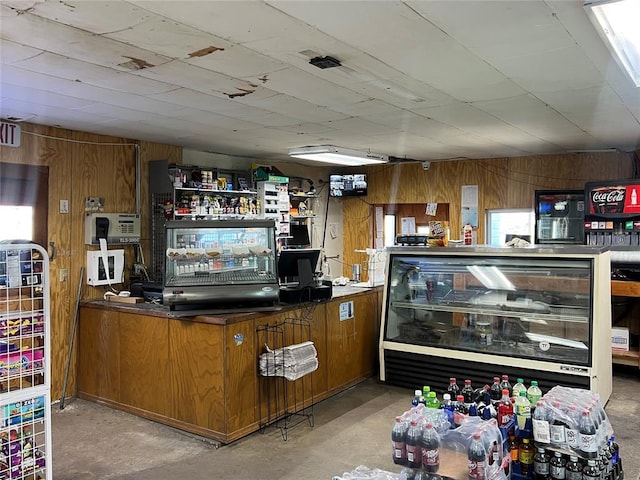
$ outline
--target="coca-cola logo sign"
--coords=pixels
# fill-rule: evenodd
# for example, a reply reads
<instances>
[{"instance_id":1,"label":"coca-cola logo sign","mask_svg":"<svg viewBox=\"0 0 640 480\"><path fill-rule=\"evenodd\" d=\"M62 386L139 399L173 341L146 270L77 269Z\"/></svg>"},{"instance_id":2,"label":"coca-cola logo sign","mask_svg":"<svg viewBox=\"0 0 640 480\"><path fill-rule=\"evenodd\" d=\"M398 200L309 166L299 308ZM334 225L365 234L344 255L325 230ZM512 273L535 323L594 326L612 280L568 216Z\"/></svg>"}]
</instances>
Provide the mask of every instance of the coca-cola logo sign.
<instances>
[{"instance_id":1,"label":"coca-cola logo sign","mask_svg":"<svg viewBox=\"0 0 640 480\"><path fill-rule=\"evenodd\" d=\"M623 188L622 190L600 191L592 191L592 201L595 203L603 203L620 202L624 200L625 195L625 191Z\"/></svg>"}]
</instances>

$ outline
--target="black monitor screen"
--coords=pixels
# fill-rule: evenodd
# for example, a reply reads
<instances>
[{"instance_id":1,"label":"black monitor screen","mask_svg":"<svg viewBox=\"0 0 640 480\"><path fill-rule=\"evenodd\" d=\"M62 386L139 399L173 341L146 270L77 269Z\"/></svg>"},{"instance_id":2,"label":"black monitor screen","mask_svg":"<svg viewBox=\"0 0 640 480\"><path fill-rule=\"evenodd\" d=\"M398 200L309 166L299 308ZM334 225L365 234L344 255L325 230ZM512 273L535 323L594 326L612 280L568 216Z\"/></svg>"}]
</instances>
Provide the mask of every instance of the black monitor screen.
<instances>
[{"instance_id":1,"label":"black monitor screen","mask_svg":"<svg viewBox=\"0 0 640 480\"><path fill-rule=\"evenodd\" d=\"M330 175L330 196L334 197L351 196L359 196L367 194L367 178L366 174L350 174L348 175Z\"/></svg>"},{"instance_id":2,"label":"black monitor screen","mask_svg":"<svg viewBox=\"0 0 640 480\"><path fill-rule=\"evenodd\" d=\"M290 238L287 239L287 247L299 248L303 248L310 247L311 245L308 226L303 224L290 224Z\"/></svg>"},{"instance_id":3,"label":"black monitor screen","mask_svg":"<svg viewBox=\"0 0 640 480\"><path fill-rule=\"evenodd\" d=\"M320 249L295 249L293 250L281 250L278 260L278 273L281 283L294 282L298 282L299 289L314 285L314 273L316 269L320 255Z\"/></svg>"}]
</instances>

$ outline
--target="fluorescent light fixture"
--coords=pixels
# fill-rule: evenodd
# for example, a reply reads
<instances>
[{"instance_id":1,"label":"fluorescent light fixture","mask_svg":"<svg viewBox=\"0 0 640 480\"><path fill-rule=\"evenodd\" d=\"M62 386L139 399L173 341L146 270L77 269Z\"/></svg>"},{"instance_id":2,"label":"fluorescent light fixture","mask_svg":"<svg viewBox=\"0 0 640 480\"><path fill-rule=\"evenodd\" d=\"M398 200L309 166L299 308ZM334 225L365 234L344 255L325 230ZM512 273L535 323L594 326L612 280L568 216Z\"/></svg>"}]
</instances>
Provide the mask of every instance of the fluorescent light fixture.
<instances>
[{"instance_id":1,"label":"fluorescent light fixture","mask_svg":"<svg viewBox=\"0 0 640 480\"><path fill-rule=\"evenodd\" d=\"M640 0L591 0L584 3L584 7L599 33L607 45L617 62L633 81L636 87L640 87L640 28L638 28L638 19L640 19Z\"/></svg>"},{"instance_id":2,"label":"fluorescent light fixture","mask_svg":"<svg viewBox=\"0 0 640 480\"><path fill-rule=\"evenodd\" d=\"M473 265L467 266L467 270L478 280L482 283L485 288L492 290L505 290L514 291L517 289L500 270L495 266L482 266Z\"/></svg>"},{"instance_id":3,"label":"fluorescent light fixture","mask_svg":"<svg viewBox=\"0 0 640 480\"><path fill-rule=\"evenodd\" d=\"M289 151L289 156L303 159L345 166L357 166L388 163L388 156L354 150L328 145L321 146L313 146L294 148Z\"/></svg>"}]
</instances>

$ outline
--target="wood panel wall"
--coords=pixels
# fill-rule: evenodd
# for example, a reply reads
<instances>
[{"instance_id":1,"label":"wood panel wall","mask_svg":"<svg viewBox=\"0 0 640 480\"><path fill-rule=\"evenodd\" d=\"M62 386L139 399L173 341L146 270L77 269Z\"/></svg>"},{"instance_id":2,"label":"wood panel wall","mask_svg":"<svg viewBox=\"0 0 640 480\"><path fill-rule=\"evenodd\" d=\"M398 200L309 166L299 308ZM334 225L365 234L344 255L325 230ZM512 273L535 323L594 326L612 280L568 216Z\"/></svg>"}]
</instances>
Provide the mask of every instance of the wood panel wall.
<instances>
[{"instance_id":1,"label":"wood panel wall","mask_svg":"<svg viewBox=\"0 0 640 480\"><path fill-rule=\"evenodd\" d=\"M367 169L369 185L367 197L347 198L343 200L344 241L343 250L343 275L350 276L352 263L362 263L362 255L353 250L373 247L373 205L399 203L422 203L433 202L450 204L449 212L451 236L456 239L461 228L461 189L463 185L478 185L479 217L478 240L481 244L485 239L484 211L488 209L511 208L533 208L535 190L550 189L582 189L587 181L623 179L632 177L633 167L632 153L583 153L578 154L553 155L474 160L433 162L428 170L424 170L421 163L404 163L371 167Z\"/></svg>"},{"instance_id":2,"label":"wood panel wall","mask_svg":"<svg viewBox=\"0 0 640 480\"><path fill-rule=\"evenodd\" d=\"M89 196L105 198L105 212L135 212L136 147L133 140L92 134L45 126L23 123L20 148L0 147L0 162L46 166L49 170L48 215L48 242L55 242L56 256L51 262L51 366L52 398L57 399L62 394L65 368L70 341L70 334L73 321L81 267L85 265L87 248L84 244L84 200ZM182 160L182 147L144 142L138 142L141 171L141 209L142 241L144 254L150 255L148 190L147 185L147 166L149 160L166 159L179 164ZM74 349L66 392L68 397L76 394L76 357ZM83 285L83 298L97 298L103 295L104 289ZM59 214L59 203L61 199L69 199L69 214ZM133 247L125 247L125 255L129 267L135 258ZM59 281L60 269L68 269L68 280L64 283Z\"/></svg>"}]
</instances>

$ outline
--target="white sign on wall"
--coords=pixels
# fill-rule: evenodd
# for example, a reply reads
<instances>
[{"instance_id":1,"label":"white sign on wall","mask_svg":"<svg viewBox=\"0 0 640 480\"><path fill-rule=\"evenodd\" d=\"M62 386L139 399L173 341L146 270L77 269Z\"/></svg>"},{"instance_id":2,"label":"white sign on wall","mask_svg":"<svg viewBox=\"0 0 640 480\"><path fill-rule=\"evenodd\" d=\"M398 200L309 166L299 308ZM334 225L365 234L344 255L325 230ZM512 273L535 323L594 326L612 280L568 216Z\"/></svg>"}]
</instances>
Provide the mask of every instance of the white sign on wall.
<instances>
[{"instance_id":1,"label":"white sign on wall","mask_svg":"<svg viewBox=\"0 0 640 480\"><path fill-rule=\"evenodd\" d=\"M0 145L15 147L20 147L21 130L19 125L2 121L0 124Z\"/></svg>"}]
</instances>

